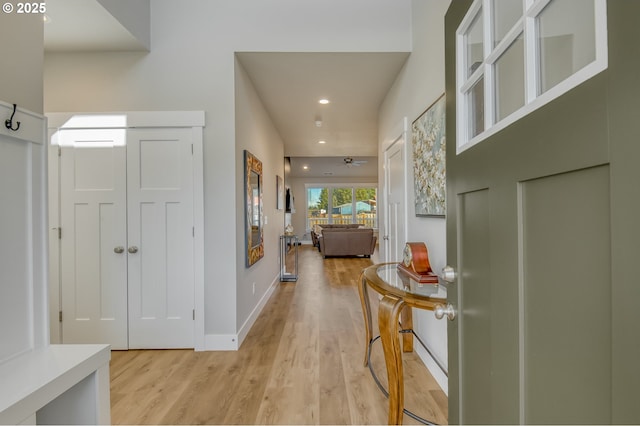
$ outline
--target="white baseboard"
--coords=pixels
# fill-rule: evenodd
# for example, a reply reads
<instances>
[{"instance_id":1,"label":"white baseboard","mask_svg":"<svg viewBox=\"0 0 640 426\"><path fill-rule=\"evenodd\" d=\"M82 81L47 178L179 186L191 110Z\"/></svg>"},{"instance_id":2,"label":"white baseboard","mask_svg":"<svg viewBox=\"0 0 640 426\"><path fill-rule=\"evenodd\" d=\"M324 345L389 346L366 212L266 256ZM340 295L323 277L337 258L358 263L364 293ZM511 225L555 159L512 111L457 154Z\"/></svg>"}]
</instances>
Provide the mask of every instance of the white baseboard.
<instances>
[{"instance_id":1,"label":"white baseboard","mask_svg":"<svg viewBox=\"0 0 640 426\"><path fill-rule=\"evenodd\" d=\"M205 351L233 351L238 350L239 346L238 341L238 336L233 334L206 334L205 337Z\"/></svg>"},{"instance_id":2,"label":"white baseboard","mask_svg":"<svg viewBox=\"0 0 640 426\"><path fill-rule=\"evenodd\" d=\"M279 282L280 277L279 275L275 277L270 286L267 290L254 309L240 329L238 335L238 347L242 344L248 333L267 303L276 288L276 286Z\"/></svg>"},{"instance_id":3,"label":"white baseboard","mask_svg":"<svg viewBox=\"0 0 640 426\"><path fill-rule=\"evenodd\" d=\"M414 349L431 374L442 389L444 393L448 396L448 378L438 365L431 355L420 345L414 345Z\"/></svg>"},{"instance_id":4,"label":"white baseboard","mask_svg":"<svg viewBox=\"0 0 640 426\"><path fill-rule=\"evenodd\" d=\"M271 296L275 290L276 285L279 281L279 274L272 282L269 288L265 293L240 329L237 334L211 334L205 335L205 351L237 351L248 334L251 328L266 305Z\"/></svg>"}]
</instances>

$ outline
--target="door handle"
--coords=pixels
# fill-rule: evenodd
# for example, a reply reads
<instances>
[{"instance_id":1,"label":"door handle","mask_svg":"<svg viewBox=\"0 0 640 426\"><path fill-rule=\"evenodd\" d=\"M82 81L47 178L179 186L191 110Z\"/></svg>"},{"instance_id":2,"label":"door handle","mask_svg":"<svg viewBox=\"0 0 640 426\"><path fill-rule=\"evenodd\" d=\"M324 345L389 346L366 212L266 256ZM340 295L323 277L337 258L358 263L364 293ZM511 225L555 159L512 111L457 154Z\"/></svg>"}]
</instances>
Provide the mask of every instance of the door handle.
<instances>
[{"instance_id":1,"label":"door handle","mask_svg":"<svg viewBox=\"0 0 640 426\"><path fill-rule=\"evenodd\" d=\"M136 246L131 246L128 248L128 252L132 254L134 254L138 252L138 247Z\"/></svg>"},{"instance_id":2,"label":"door handle","mask_svg":"<svg viewBox=\"0 0 640 426\"><path fill-rule=\"evenodd\" d=\"M448 265L443 268L441 273L441 277L445 282L452 283L457 279L457 274L454 268Z\"/></svg>"},{"instance_id":3,"label":"door handle","mask_svg":"<svg viewBox=\"0 0 640 426\"><path fill-rule=\"evenodd\" d=\"M121 246L118 246L114 248L114 253L120 254L124 252L125 248Z\"/></svg>"},{"instance_id":4,"label":"door handle","mask_svg":"<svg viewBox=\"0 0 640 426\"><path fill-rule=\"evenodd\" d=\"M441 304L436 304L434 310L434 314L436 318L436 319L440 320L441 319L446 315L449 320L452 321L456 318L456 314L455 310L451 304L447 304L446 307Z\"/></svg>"},{"instance_id":5,"label":"door handle","mask_svg":"<svg viewBox=\"0 0 640 426\"><path fill-rule=\"evenodd\" d=\"M386 234L384 237L383 235L383 240L388 241L389 239L389 238Z\"/></svg>"}]
</instances>

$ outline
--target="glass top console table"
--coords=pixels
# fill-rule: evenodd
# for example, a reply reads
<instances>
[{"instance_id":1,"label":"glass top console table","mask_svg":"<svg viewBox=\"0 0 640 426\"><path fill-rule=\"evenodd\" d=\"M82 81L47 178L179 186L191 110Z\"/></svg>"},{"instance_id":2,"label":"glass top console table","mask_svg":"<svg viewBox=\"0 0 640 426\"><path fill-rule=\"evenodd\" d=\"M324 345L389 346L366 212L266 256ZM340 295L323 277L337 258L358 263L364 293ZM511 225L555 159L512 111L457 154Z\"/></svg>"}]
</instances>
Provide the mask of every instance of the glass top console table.
<instances>
[{"instance_id":1,"label":"glass top console table","mask_svg":"<svg viewBox=\"0 0 640 426\"><path fill-rule=\"evenodd\" d=\"M371 309L368 289L370 288L381 295L378 311L378 321L389 385L389 424L402 424L404 408L404 388L400 338L400 321L404 330L412 328L411 308L416 308L435 311L441 319L444 313L451 315L446 307L447 301L447 291L446 284L420 284L397 269L397 263L384 263L371 266L363 270L358 282L359 292L363 310L366 333L366 343L364 365L368 365L370 357L371 343L373 342ZM402 350L409 352L413 350L413 336L409 334L403 334L403 341Z\"/></svg>"},{"instance_id":2,"label":"glass top console table","mask_svg":"<svg viewBox=\"0 0 640 426\"><path fill-rule=\"evenodd\" d=\"M294 235L285 234L280 236L280 282L295 282L298 278L298 246L299 244L298 237Z\"/></svg>"}]
</instances>

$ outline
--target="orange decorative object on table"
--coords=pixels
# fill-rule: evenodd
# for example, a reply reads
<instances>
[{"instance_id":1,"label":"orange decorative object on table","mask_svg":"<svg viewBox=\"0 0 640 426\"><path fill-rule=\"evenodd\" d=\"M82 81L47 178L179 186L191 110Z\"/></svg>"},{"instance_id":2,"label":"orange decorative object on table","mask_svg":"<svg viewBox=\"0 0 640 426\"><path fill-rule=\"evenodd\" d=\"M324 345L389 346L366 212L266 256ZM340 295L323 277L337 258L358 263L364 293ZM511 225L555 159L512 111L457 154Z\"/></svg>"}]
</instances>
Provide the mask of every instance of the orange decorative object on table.
<instances>
[{"instance_id":1,"label":"orange decorative object on table","mask_svg":"<svg viewBox=\"0 0 640 426\"><path fill-rule=\"evenodd\" d=\"M430 265L427 248L425 244L421 242L407 242L404 249L402 262L398 264L398 271L406 274L419 283L438 284L438 277L433 271Z\"/></svg>"}]
</instances>

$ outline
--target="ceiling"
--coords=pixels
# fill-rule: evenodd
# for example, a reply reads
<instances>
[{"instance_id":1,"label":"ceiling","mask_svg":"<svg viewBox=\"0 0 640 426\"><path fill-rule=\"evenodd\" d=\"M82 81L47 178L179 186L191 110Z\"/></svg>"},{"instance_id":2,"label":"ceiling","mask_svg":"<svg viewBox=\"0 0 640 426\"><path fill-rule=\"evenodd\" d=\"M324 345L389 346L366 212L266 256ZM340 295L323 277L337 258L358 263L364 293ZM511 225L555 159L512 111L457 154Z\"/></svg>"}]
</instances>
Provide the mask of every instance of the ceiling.
<instances>
[{"instance_id":1,"label":"ceiling","mask_svg":"<svg viewBox=\"0 0 640 426\"><path fill-rule=\"evenodd\" d=\"M313 157L339 157L339 163L346 157L376 157L378 150L378 110L385 96L407 58L407 53L252 53L237 53L240 62L249 75L259 95L284 141L285 156L306 158L303 162L317 164L308 170L307 175L321 176L330 163L315 163ZM358 171L350 170L351 174L360 175L368 170L361 166ZM350 176L342 170L333 170L337 176ZM325 106L318 103L321 98L326 98L331 102ZM297 162L291 161L293 170ZM377 176L377 170L369 176ZM320 144L321 139L327 143Z\"/></svg>"},{"instance_id":2,"label":"ceiling","mask_svg":"<svg viewBox=\"0 0 640 426\"><path fill-rule=\"evenodd\" d=\"M409 55L409 52L325 53L293 52L239 52L236 56L247 73L284 143L285 156L291 157L292 176L325 177L344 177L377 176L378 126L378 109ZM144 50L143 45L137 40L108 12L95 0L47 0L47 14L51 19L45 26L45 52L73 51L121 51ZM357 167L347 167L343 160L346 156L357 160L368 160ZM322 97L330 100L329 104L321 106L318 102Z\"/></svg>"},{"instance_id":3,"label":"ceiling","mask_svg":"<svg viewBox=\"0 0 640 426\"><path fill-rule=\"evenodd\" d=\"M377 156L361 156L347 157L325 156L319 156L315 157L291 157L291 177L316 177L325 178L329 177L333 178L338 177L346 178L373 177L377 176L378 171ZM344 160L350 157L353 161L350 165Z\"/></svg>"}]
</instances>

